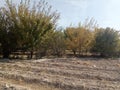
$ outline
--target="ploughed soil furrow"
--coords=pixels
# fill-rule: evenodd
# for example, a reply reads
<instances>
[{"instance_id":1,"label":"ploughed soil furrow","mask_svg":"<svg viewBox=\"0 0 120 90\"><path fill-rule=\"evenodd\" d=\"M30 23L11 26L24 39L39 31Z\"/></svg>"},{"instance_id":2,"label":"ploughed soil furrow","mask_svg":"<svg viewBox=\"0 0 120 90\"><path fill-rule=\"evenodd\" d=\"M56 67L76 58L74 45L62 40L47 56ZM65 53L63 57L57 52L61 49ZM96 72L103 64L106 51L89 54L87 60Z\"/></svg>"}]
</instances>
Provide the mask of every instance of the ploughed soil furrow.
<instances>
[{"instance_id":1,"label":"ploughed soil furrow","mask_svg":"<svg viewBox=\"0 0 120 90\"><path fill-rule=\"evenodd\" d=\"M120 65L119 61L114 61L116 63L113 63L113 61L104 61L105 62L97 61L93 60L93 61L88 60L82 61L84 60L68 59L55 59L53 60L43 61L41 62L40 60L32 61L21 61L15 62L17 61L12 61L7 63L1 62L0 65L0 78L4 78L9 79L16 80L20 82L25 82L26 84L31 83L29 84L34 84L49 85L54 87L59 88L63 90L120 90Z\"/></svg>"},{"instance_id":2,"label":"ploughed soil furrow","mask_svg":"<svg viewBox=\"0 0 120 90\"><path fill-rule=\"evenodd\" d=\"M90 68L92 67L84 67L86 66L82 67L79 65L80 66L70 65L72 66L68 65L62 65L62 68L59 64L59 66L54 65L56 64L49 66L50 65L44 66L43 65L37 66L34 64L34 66L32 65L26 65L28 64L24 65L12 64L7 64L5 65L0 65L0 70L20 70L18 69L26 71L30 70L34 72L35 70L35 72L39 72L44 69L45 71L45 69L50 70L54 70L58 71L56 70L63 72L61 71L65 72L70 71L70 70L74 72L79 72L83 73L96 74L100 75L104 74L105 75L106 73L106 76L111 75L115 73L119 76L120 72L120 69L116 70L101 69L94 67ZM16 68L13 68L14 67Z\"/></svg>"},{"instance_id":3,"label":"ploughed soil furrow","mask_svg":"<svg viewBox=\"0 0 120 90\"><path fill-rule=\"evenodd\" d=\"M115 71L116 72L117 70L117 73L120 69L120 67L116 67L118 68L111 66L107 67L107 65L103 67L102 66L102 65L99 66L95 64L87 62L80 63L78 64L73 64L75 63L70 64L69 62L67 63L61 62L63 63L59 62L61 63L49 61L47 62L35 62L27 64L20 63L22 64L20 65L19 64L19 63L16 65L20 66L25 66L32 67L32 66L35 67L46 67L50 68L48 67L57 68L65 69L78 70L86 70L87 72L88 69L94 71L98 70L97 71L99 70L102 71Z\"/></svg>"},{"instance_id":4,"label":"ploughed soil furrow","mask_svg":"<svg viewBox=\"0 0 120 90\"><path fill-rule=\"evenodd\" d=\"M78 70L83 68L87 68L95 70L99 70L110 71L119 71L120 67L116 68L117 66L117 64L114 65L114 67L109 65L108 66L108 62L107 65L103 66L102 67L102 63L101 65L96 65L98 64L91 61L81 61L83 62L79 61L75 60L76 61L69 61L64 63L64 62L55 61L51 60L52 61L44 62L36 62L30 63L30 66L47 67L52 67L67 68L71 69L75 70L73 69L77 70L78 68Z\"/></svg>"},{"instance_id":5,"label":"ploughed soil furrow","mask_svg":"<svg viewBox=\"0 0 120 90\"><path fill-rule=\"evenodd\" d=\"M30 68L26 67L28 68L27 70L25 66L23 69L23 67L19 67L19 69L14 68L14 69L9 70L11 72L13 71L15 73L19 73L19 74L23 73L21 74L26 73L29 75L31 74L36 76L39 77L41 73L42 75L42 72L45 76L46 74L51 75L58 75L72 78L87 79L103 80L114 81L120 81L120 79L114 77L114 78L109 75L110 74L103 75L99 73L96 72L98 71L94 72L82 72L85 70L81 71L78 72L77 70L77 72L72 70L66 70L51 68L45 68L47 67L43 68L44 67L40 68L37 68L33 67L35 68L28 67ZM9 71L7 70L9 69L6 70L4 69L5 72ZM113 73L115 73L114 71Z\"/></svg>"},{"instance_id":6,"label":"ploughed soil furrow","mask_svg":"<svg viewBox=\"0 0 120 90\"><path fill-rule=\"evenodd\" d=\"M58 88L60 87L61 88L65 90L71 90L75 89L76 90L88 89L88 86L90 86L89 89L92 89L99 90L99 87L102 88L106 89L109 88L109 90L111 89L112 90L112 88L116 88L116 90L119 90L120 88L120 82L103 81L98 80L80 79L74 78L70 78L58 75L51 75L43 74L42 76L42 74L38 77L36 77L33 75L32 74L30 75L15 73L14 74L9 72L9 73L4 72L0 72L1 77L3 76L4 78L13 79L19 81L23 81L27 83L36 83L43 84L52 85ZM106 83L109 83L107 86ZM30 74L29 72L28 74ZM71 87L72 89L70 89ZM91 83L92 82L94 83Z\"/></svg>"},{"instance_id":7,"label":"ploughed soil furrow","mask_svg":"<svg viewBox=\"0 0 120 90\"><path fill-rule=\"evenodd\" d=\"M34 66L36 67L32 66L30 67L29 65L29 67L26 65L22 66L24 65L21 66L17 65L11 65L13 64L9 65L11 66L1 69L5 71L6 69L6 73L8 71L10 71L22 73L28 71L38 76L42 73L47 74L62 75L62 76L71 77L83 79L92 79L101 80L116 81L120 81L118 70L117 72L116 70L112 71L114 70L110 71L111 70L107 71L103 70L99 71L101 70L89 68L85 68L83 67L76 70L72 69L65 68L64 70L58 66L53 67L55 66L54 65L50 68L51 67L47 67L43 66L45 67L41 66L43 67L39 66L40 67L36 66L38 67ZM115 74L116 72L116 76L112 77L112 74ZM103 73L102 71L106 71ZM16 68L11 68L14 67Z\"/></svg>"}]
</instances>

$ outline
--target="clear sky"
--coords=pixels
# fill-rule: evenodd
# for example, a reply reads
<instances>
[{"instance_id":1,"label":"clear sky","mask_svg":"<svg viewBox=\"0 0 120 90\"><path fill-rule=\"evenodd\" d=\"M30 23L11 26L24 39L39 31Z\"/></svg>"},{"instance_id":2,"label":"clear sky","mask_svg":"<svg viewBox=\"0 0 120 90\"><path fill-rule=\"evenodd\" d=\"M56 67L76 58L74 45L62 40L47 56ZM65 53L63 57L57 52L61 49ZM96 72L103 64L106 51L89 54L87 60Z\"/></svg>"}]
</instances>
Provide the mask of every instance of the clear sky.
<instances>
[{"instance_id":1,"label":"clear sky","mask_svg":"<svg viewBox=\"0 0 120 90\"><path fill-rule=\"evenodd\" d=\"M60 18L58 22L59 24L59 26L63 26L64 27L68 26L72 23L73 25L77 25L80 22L84 22L86 18L92 18L92 17L96 20L100 27L109 27L114 28L118 30L120 30L120 9L119 11L120 7L120 0L46 0L51 6L52 4L53 9L58 11L60 14ZM3 5L3 1L5 0L0 0L0 6ZM20 0L14 0L13 1L17 2ZM36 0L31 0L34 1L38 1Z\"/></svg>"}]
</instances>

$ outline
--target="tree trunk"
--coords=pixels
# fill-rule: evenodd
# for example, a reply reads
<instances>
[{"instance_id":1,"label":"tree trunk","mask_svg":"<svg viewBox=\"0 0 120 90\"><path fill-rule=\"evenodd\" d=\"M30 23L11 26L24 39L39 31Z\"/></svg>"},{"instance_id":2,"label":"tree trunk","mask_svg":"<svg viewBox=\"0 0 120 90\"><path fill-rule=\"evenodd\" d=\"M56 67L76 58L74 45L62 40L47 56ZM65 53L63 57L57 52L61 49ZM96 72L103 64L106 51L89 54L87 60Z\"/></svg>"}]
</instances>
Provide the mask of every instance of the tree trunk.
<instances>
[{"instance_id":1,"label":"tree trunk","mask_svg":"<svg viewBox=\"0 0 120 90\"><path fill-rule=\"evenodd\" d=\"M30 59L34 58L33 57L33 51L31 51L30 54Z\"/></svg>"},{"instance_id":2,"label":"tree trunk","mask_svg":"<svg viewBox=\"0 0 120 90\"><path fill-rule=\"evenodd\" d=\"M3 58L7 58L8 60L10 53L10 51L8 50L3 49Z\"/></svg>"},{"instance_id":3,"label":"tree trunk","mask_svg":"<svg viewBox=\"0 0 120 90\"><path fill-rule=\"evenodd\" d=\"M101 58L102 57L103 57L107 56L103 53L100 53Z\"/></svg>"},{"instance_id":4,"label":"tree trunk","mask_svg":"<svg viewBox=\"0 0 120 90\"><path fill-rule=\"evenodd\" d=\"M73 50L74 56L76 56L76 50Z\"/></svg>"}]
</instances>

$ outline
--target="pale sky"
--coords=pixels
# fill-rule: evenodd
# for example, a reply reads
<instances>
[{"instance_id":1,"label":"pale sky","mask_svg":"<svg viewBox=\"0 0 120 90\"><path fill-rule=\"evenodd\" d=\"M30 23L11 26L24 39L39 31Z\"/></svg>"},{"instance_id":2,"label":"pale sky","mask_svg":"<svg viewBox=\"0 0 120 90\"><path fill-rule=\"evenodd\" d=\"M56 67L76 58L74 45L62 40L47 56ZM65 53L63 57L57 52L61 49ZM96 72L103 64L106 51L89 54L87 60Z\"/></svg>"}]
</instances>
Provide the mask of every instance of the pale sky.
<instances>
[{"instance_id":1,"label":"pale sky","mask_svg":"<svg viewBox=\"0 0 120 90\"><path fill-rule=\"evenodd\" d=\"M46 0L51 6L52 4L53 9L58 11L60 14L60 18L58 22L59 24L59 26L61 26L65 27L70 25L71 23L76 26L79 22L84 22L86 18L94 18L96 20L100 27L109 27L114 28L118 30L120 30L120 9L119 11L120 7L120 0ZM0 0L0 6L3 5L3 1L5 0ZM17 2L20 0L14 0L13 1ZM33 1L40 1L38 0L30 0Z\"/></svg>"}]
</instances>

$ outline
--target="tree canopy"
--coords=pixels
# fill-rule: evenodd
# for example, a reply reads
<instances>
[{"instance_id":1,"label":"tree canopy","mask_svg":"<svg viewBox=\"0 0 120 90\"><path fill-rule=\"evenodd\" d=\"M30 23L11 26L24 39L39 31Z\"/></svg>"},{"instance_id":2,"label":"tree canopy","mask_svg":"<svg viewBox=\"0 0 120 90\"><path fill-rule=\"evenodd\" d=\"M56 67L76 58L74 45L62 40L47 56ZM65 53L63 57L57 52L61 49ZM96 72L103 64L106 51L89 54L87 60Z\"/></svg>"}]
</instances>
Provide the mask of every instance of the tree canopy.
<instances>
[{"instance_id":1,"label":"tree canopy","mask_svg":"<svg viewBox=\"0 0 120 90\"><path fill-rule=\"evenodd\" d=\"M113 55L119 52L120 46L120 37L119 32L114 30L115 29L107 28L105 29L101 28L97 30L95 36L95 41L93 49L96 53L97 52L101 53L101 55L108 56Z\"/></svg>"},{"instance_id":2,"label":"tree canopy","mask_svg":"<svg viewBox=\"0 0 120 90\"><path fill-rule=\"evenodd\" d=\"M51 9L51 5L50 7L47 2L41 0L39 3L34 3L33 6L30 2L30 0L24 0L26 1L21 0L21 2L17 5L12 2L12 0L6 0L6 6L2 7L0 10L0 41L2 49L3 57L7 58L12 51L19 49L24 49L29 50L32 52L38 46L41 41L42 38L46 33L47 32L51 30L54 30L56 23L57 18L58 20L59 15L56 11L52 11Z\"/></svg>"},{"instance_id":3,"label":"tree canopy","mask_svg":"<svg viewBox=\"0 0 120 90\"><path fill-rule=\"evenodd\" d=\"M120 35L118 31L111 28L99 28L96 22L93 18L91 19L86 19L84 23L83 24L79 23L78 26L70 26L66 28L59 28L55 26L59 25L57 23L58 18L59 20L59 15L60 14L55 11L53 11L51 6L46 2L43 0L38 1L40 2L35 3L31 3L31 1L29 0L21 0L21 2L17 4L16 4L11 0L5 0L6 4L6 5L0 8L0 54L2 54L3 58L9 58L10 54L14 52L21 51L25 52L29 52L29 57L32 58L34 53L38 56L40 57L46 55L55 55L60 56L64 55L66 51L71 51L74 55L78 54L81 55L89 53L92 54L94 51L94 53L98 53L104 56L114 56L119 55L120 51Z\"/></svg>"}]
</instances>

